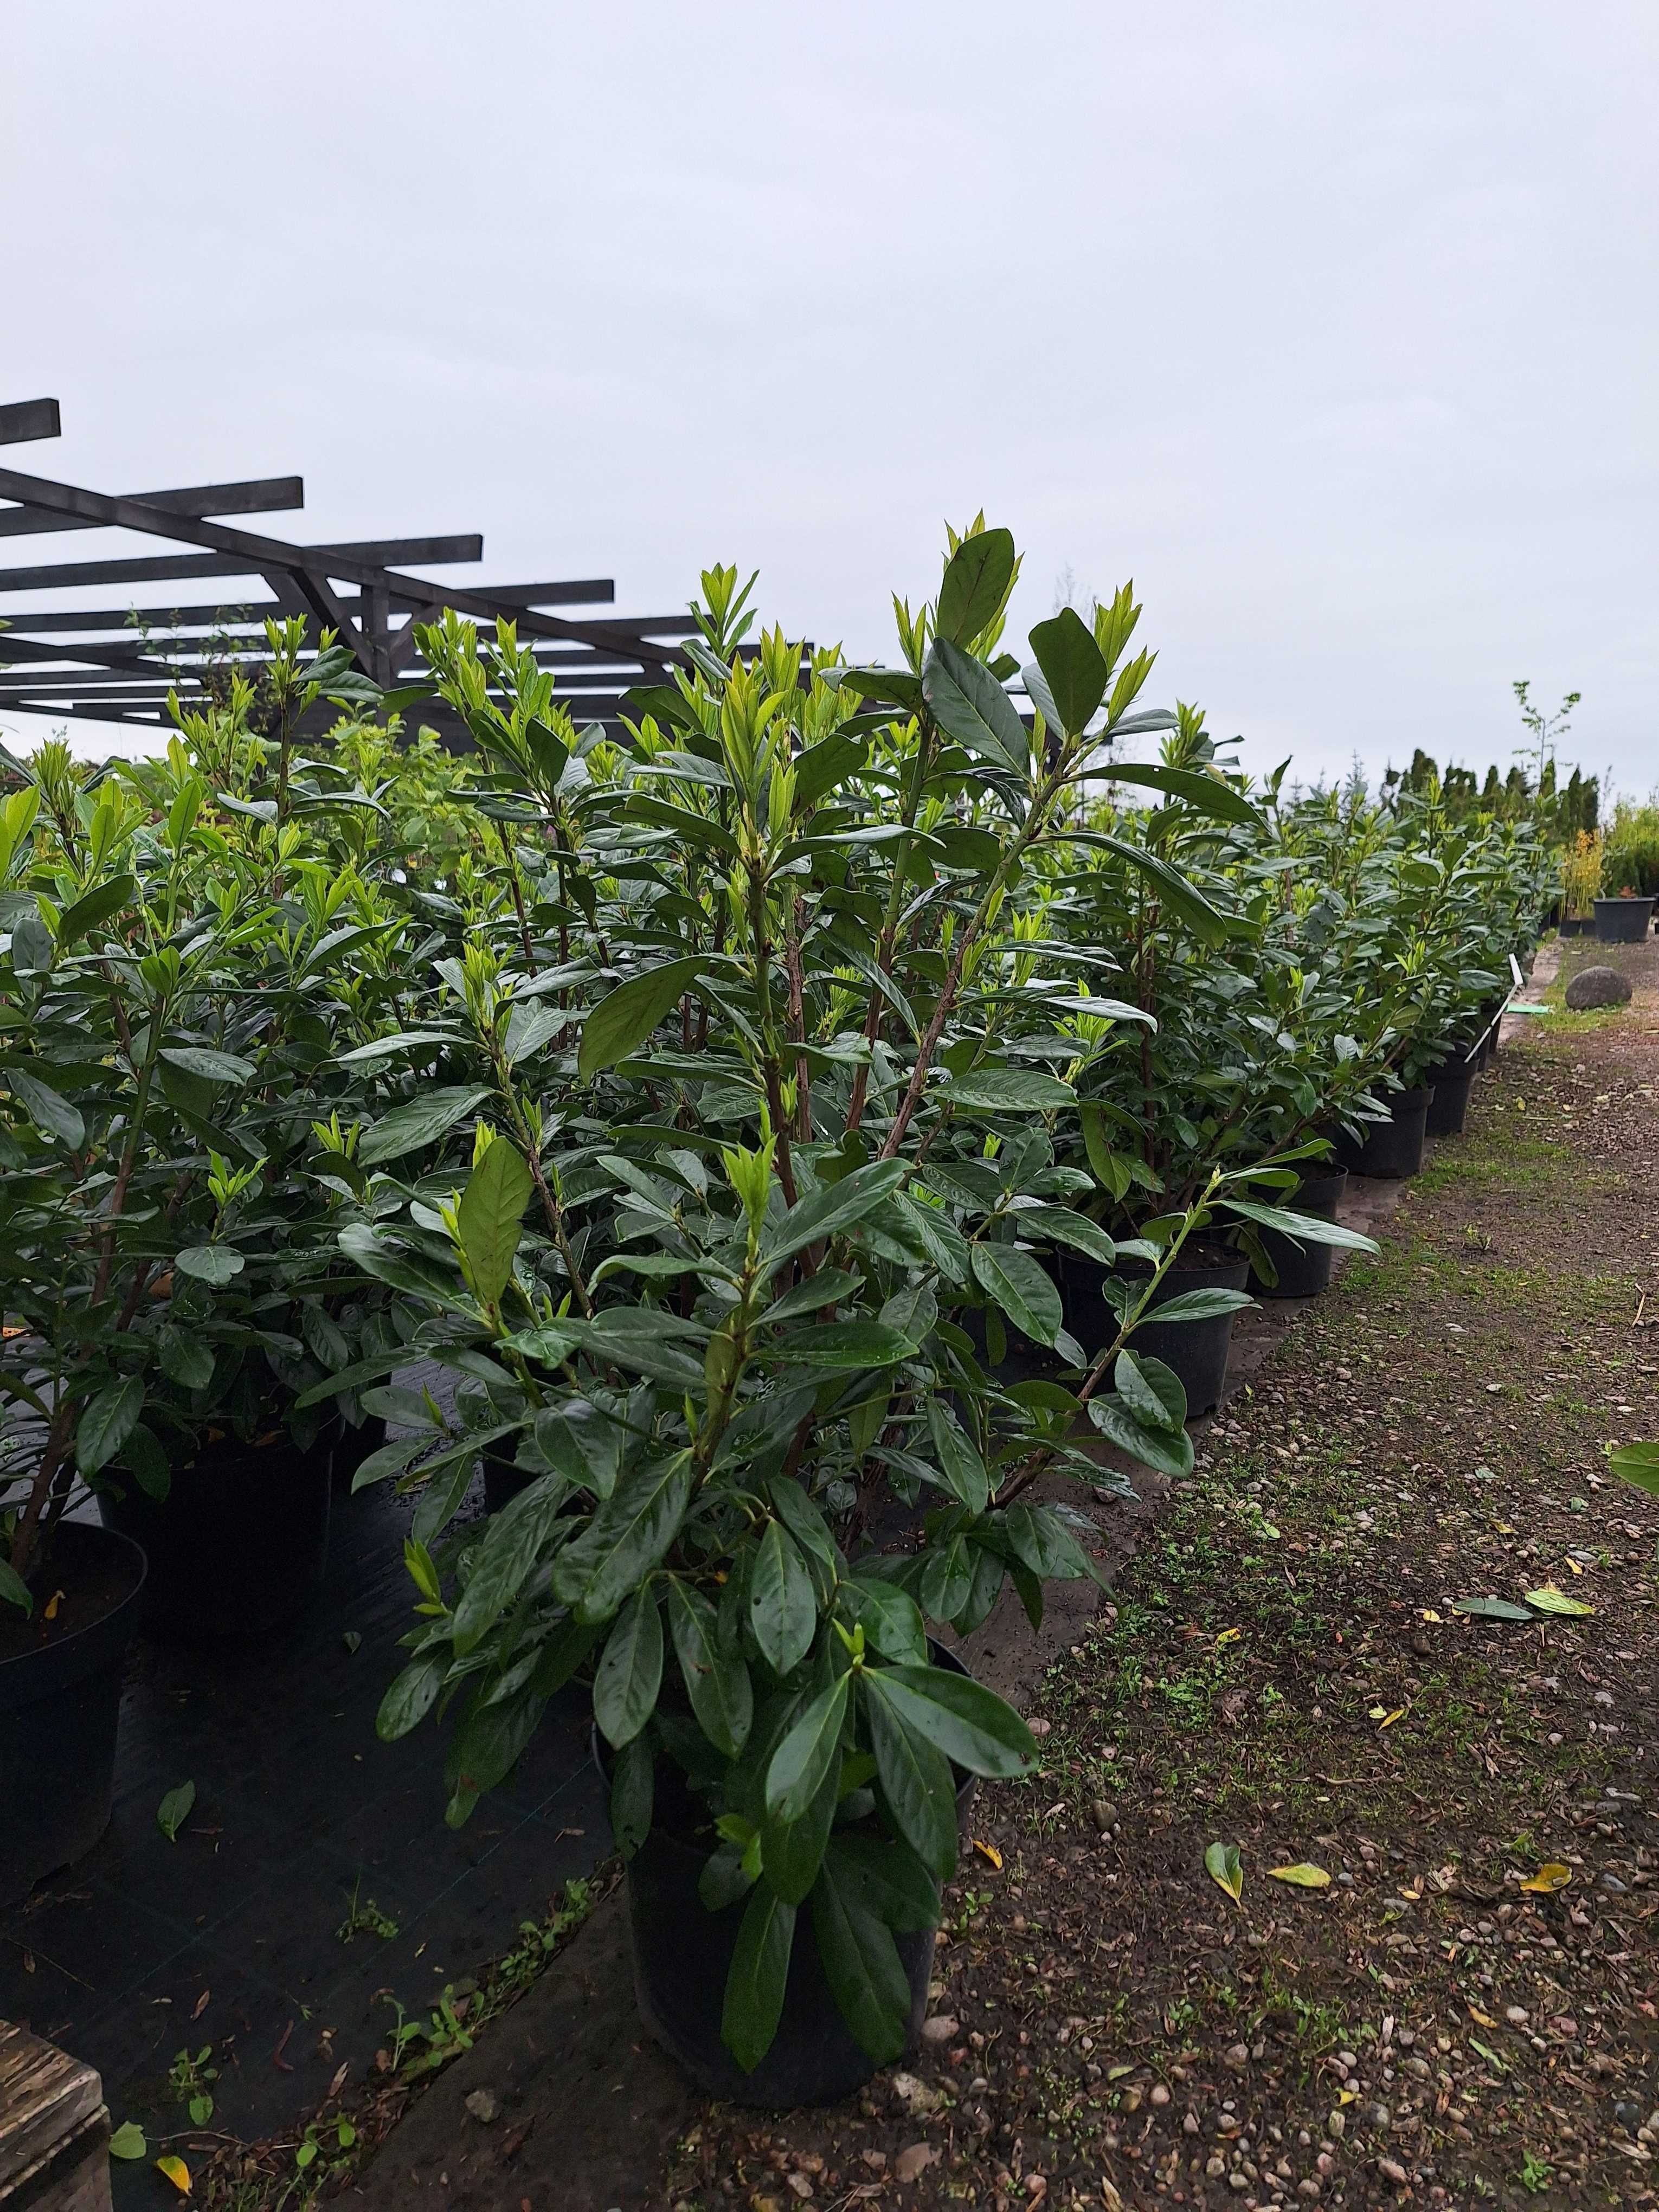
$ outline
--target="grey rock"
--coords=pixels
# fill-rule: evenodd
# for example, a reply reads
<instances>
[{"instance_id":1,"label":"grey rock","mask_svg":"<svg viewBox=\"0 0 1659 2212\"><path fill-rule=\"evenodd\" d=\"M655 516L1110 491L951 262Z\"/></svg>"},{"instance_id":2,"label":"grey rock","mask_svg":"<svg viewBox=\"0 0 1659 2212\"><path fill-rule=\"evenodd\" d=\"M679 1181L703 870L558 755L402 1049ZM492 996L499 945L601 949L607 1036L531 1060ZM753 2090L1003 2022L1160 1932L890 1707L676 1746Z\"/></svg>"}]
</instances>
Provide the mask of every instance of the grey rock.
<instances>
[{"instance_id":1,"label":"grey rock","mask_svg":"<svg viewBox=\"0 0 1659 2212\"><path fill-rule=\"evenodd\" d=\"M1583 1011L1628 1004L1632 997L1632 984L1618 969L1596 964L1579 970L1566 985L1565 1003L1570 1010Z\"/></svg>"}]
</instances>

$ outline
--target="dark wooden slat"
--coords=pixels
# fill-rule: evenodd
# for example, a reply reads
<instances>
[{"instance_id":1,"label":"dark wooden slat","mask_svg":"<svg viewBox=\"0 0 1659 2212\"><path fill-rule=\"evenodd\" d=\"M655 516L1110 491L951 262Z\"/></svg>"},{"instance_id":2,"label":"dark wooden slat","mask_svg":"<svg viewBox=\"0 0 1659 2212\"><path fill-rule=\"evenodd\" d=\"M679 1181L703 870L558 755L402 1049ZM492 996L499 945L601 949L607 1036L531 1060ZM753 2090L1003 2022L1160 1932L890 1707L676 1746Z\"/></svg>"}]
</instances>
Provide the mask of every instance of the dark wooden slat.
<instances>
[{"instance_id":1,"label":"dark wooden slat","mask_svg":"<svg viewBox=\"0 0 1659 2212\"><path fill-rule=\"evenodd\" d=\"M302 508L304 502L302 477L289 477L137 493L128 496L170 513L195 516L258 514ZM78 518L70 518L31 507L0 509L0 537L81 530L103 526Z\"/></svg>"},{"instance_id":2,"label":"dark wooden slat","mask_svg":"<svg viewBox=\"0 0 1659 2212\"><path fill-rule=\"evenodd\" d=\"M0 592L155 580L184 580L206 577L263 575L260 562L211 554L149 556L0 570ZM483 537L475 534L363 541L283 549L295 563L342 560L369 568L390 561L435 564L472 562L483 559Z\"/></svg>"},{"instance_id":3,"label":"dark wooden slat","mask_svg":"<svg viewBox=\"0 0 1659 2212\"><path fill-rule=\"evenodd\" d=\"M0 405L0 445L55 438L61 434L60 404L53 398Z\"/></svg>"}]
</instances>

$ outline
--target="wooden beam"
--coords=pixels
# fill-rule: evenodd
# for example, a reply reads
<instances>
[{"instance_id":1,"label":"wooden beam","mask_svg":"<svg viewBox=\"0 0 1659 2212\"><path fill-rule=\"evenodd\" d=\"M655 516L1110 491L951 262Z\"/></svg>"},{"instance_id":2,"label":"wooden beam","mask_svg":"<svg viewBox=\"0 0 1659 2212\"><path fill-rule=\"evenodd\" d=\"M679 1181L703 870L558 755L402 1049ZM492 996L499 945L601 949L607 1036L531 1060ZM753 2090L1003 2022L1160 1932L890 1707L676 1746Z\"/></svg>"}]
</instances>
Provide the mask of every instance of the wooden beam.
<instances>
[{"instance_id":1,"label":"wooden beam","mask_svg":"<svg viewBox=\"0 0 1659 2212\"><path fill-rule=\"evenodd\" d=\"M304 503L302 478L296 476L137 493L129 496L170 513L194 516L258 514L301 508ZM0 537L66 532L105 526L88 520L63 516L31 507L0 509Z\"/></svg>"},{"instance_id":2,"label":"wooden beam","mask_svg":"<svg viewBox=\"0 0 1659 2212\"><path fill-rule=\"evenodd\" d=\"M176 555L70 563L53 563L0 571L0 592L157 580L183 580L210 577L264 576L264 562L217 555ZM283 548L284 565L325 562L337 576L342 562L377 568L388 561L441 564L476 562L483 558L482 536L467 535L364 541Z\"/></svg>"},{"instance_id":3,"label":"wooden beam","mask_svg":"<svg viewBox=\"0 0 1659 2212\"><path fill-rule=\"evenodd\" d=\"M20 443L58 437L61 434L60 404L53 398L0 405L0 444Z\"/></svg>"}]
</instances>

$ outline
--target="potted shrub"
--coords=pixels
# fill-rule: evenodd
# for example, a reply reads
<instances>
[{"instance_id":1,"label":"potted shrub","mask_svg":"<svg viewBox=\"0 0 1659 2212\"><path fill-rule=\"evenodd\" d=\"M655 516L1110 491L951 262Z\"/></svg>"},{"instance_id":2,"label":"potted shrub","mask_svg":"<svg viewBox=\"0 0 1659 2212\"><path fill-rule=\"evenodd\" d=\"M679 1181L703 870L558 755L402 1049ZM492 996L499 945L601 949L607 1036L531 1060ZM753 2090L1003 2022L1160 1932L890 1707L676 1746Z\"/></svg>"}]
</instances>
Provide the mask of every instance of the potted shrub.
<instances>
[{"instance_id":1,"label":"potted shrub","mask_svg":"<svg viewBox=\"0 0 1659 2212\"><path fill-rule=\"evenodd\" d=\"M915 2033L965 1778L1026 1772L1034 1748L1019 1717L928 1641L976 1626L1009 1581L1036 1616L1047 1578L1091 1573L1089 1534L1062 1486L1121 1486L1077 1439L1079 1423L1164 1471L1192 1466L1179 1382L1131 1341L1200 1210L1176 1213L1096 1358L1068 1344L1042 1252L1060 1244L1115 1260L1114 1240L1072 1204L1050 1129L1077 1111L1071 1019L1085 1006L1064 943L1042 945L1044 1017L1000 1024L994 1009L1035 1003L1017 894L1067 831L1065 803L1146 677L1069 611L1032 633L1028 730L1003 684L1018 664L996 651L1016 558L1007 533L975 528L956 544L935 603L901 619L903 666L850 669L750 628L734 571L709 572L690 672L638 703L636 755L590 764L562 853L565 896L594 902L586 945L549 979L507 933L457 963L440 1039L448 1053L468 1030L487 1100L463 1176L371 1177L343 1249L425 1317L419 1332L475 1386L465 1407L368 1396L410 1425L363 1477L402 1468L422 1491L408 1555L423 1619L380 1715L388 1736L444 1716L453 1821L510 1769L561 1683L589 1680L629 1886L643 2013L706 2085L763 2102L843 2094ZM571 732L546 714L508 636L489 649L434 634L427 646L448 695L508 759L526 808L564 786ZM962 1323L970 1312L1074 1361L1075 1383L1001 1384ZM451 1523L476 1457L509 1450L531 1481L484 1525ZM414 1071L434 1047L426 1027L384 1040ZM474 654L499 685L484 702Z\"/></svg>"}]
</instances>

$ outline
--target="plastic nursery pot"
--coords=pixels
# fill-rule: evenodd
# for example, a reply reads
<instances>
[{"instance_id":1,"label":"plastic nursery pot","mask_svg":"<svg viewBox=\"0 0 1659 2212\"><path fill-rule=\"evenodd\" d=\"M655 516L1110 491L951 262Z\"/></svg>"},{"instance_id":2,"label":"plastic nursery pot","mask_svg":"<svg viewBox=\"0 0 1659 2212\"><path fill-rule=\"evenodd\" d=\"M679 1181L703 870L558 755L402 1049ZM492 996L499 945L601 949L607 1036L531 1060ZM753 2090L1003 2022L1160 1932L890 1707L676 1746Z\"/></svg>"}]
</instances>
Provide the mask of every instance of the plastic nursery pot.
<instances>
[{"instance_id":1,"label":"plastic nursery pot","mask_svg":"<svg viewBox=\"0 0 1659 2212\"><path fill-rule=\"evenodd\" d=\"M1433 1084L1425 1122L1425 1137L1441 1138L1461 1134L1464 1128L1468 1106L1477 1066L1472 1061L1465 1060L1443 1061L1434 1072Z\"/></svg>"},{"instance_id":2,"label":"plastic nursery pot","mask_svg":"<svg viewBox=\"0 0 1659 2212\"><path fill-rule=\"evenodd\" d=\"M246 1443L228 1434L202 1443L191 1462L173 1465L168 1496L155 1501L125 1478L123 1496L100 1495L103 1522L143 1545L149 1567L143 1626L159 1639L190 1643L234 1642L264 1636L301 1610L320 1583L326 1565L332 1480L331 1455L325 1449L298 1450L284 1432L268 1443Z\"/></svg>"},{"instance_id":3,"label":"plastic nursery pot","mask_svg":"<svg viewBox=\"0 0 1659 2212\"><path fill-rule=\"evenodd\" d=\"M1185 1389L1189 1419L1213 1410L1224 1395L1234 1314L1229 1312L1201 1320L1162 1323L1148 1320L1137 1328L1129 1346L1136 1353L1158 1358L1175 1371ZM1148 1263L1121 1260L1112 1268L1068 1251L1063 1255L1060 1274L1065 1325L1091 1358L1116 1334L1117 1316L1103 1295L1106 1278L1113 1273L1139 1287L1152 1270ZM1208 1288L1244 1289L1249 1272L1246 1258L1222 1249L1188 1247L1158 1288L1150 1311L1182 1292Z\"/></svg>"},{"instance_id":4,"label":"plastic nursery pot","mask_svg":"<svg viewBox=\"0 0 1659 2212\"><path fill-rule=\"evenodd\" d=\"M486 1449L480 1455L487 1512L497 1513L538 1477L535 1470L520 1467L513 1459Z\"/></svg>"},{"instance_id":5,"label":"plastic nursery pot","mask_svg":"<svg viewBox=\"0 0 1659 2212\"><path fill-rule=\"evenodd\" d=\"M1597 941L1604 943L1638 943L1645 940L1650 929L1655 901L1652 897L1623 897L1597 898L1594 902L1594 933Z\"/></svg>"},{"instance_id":6,"label":"plastic nursery pot","mask_svg":"<svg viewBox=\"0 0 1659 2212\"><path fill-rule=\"evenodd\" d=\"M799 1907L782 2013L774 2042L753 2074L744 2074L720 2038L724 1990L744 1908L743 1900L712 1914L702 1904L697 1884L714 1839L708 1811L669 1761L658 1762L652 1831L626 1867L629 1932L636 2002L646 2027L707 2094L746 2106L775 2109L830 2103L851 2095L878 2070L847 2027L825 1978L814 1935L811 1905ZM894 1934L911 1993L907 2050L915 2050L925 2015L937 1931ZM958 1771L957 1825L963 1827L976 1779ZM954 1655L933 1644L933 1662L966 1673ZM599 1742L595 1752L608 1778L609 1747Z\"/></svg>"},{"instance_id":7,"label":"plastic nursery pot","mask_svg":"<svg viewBox=\"0 0 1659 2212\"><path fill-rule=\"evenodd\" d=\"M1357 1141L1342 1133L1337 1139L1337 1158L1350 1172L1380 1178L1401 1178L1416 1173L1422 1166L1426 1116L1431 1093L1431 1086L1422 1086L1390 1094L1389 1119L1366 1124L1364 1137Z\"/></svg>"},{"instance_id":8,"label":"plastic nursery pot","mask_svg":"<svg viewBox=\"0 0 1659 2212\"><path fill-rule=\"evenodd\" d=\"M8 1607L0 1634L0 1773L8 1778L0 1794L0 1906L15 1903L40 1879L87 1853L110 1819L125 1650L137 1625L145 1577L145 1559L141 1547L117 1532L91 1523L64 1522L56 1530L46 1592L63 1591L53 1622L45 1621L43 1602L27 1620Z\"/></svg>"},{"instance_id":9,"label":"plastic nursery pot","mask_svg":"<svg viewBox=\"0 0 1659 2212\"><path fill-rule=\"evenodd\" d=\"M321 1433L313 1450L331 1454L332 1486L337 1492L349 1492L357 1471L367 1458L386 1442L386 1421L368 1416L354 1427L337 1414Z\"/></svg>"},{"instance_id":10,"label":"plastic nursery pot","mask_svg":"<svg viewBox=\"0 0 1659 2212\"><path fill-rule=\"evenodd\" d=\"M1595 925L1593 915L1582 916L1563 916L1557 924L1559 934L1564 937L1589 935L1593 932Z\"/></svg>"},{"instance_id":11,"label":"plastic nursery pot","mask_svg":"<svg viewBox=\"0 0 1659 2212\"><path fill-rule=\"evenodd\" d=\"M1262 1226L1256 1232L1275 1270L1277 1281L1270 1286L1251 1267L1248 1285L1253 1295L1283 1298L1315 1297L1325 1290L1331 1280L1335 1250L1330 1245L1299 1243L1283 1232ZM1290 1210L1328 1219L1334 1218L1347 1183L1347 1170L1338 1169L1305 1178L1294 1193L1281 1202Z\"/></svg>"}]
</instances>

